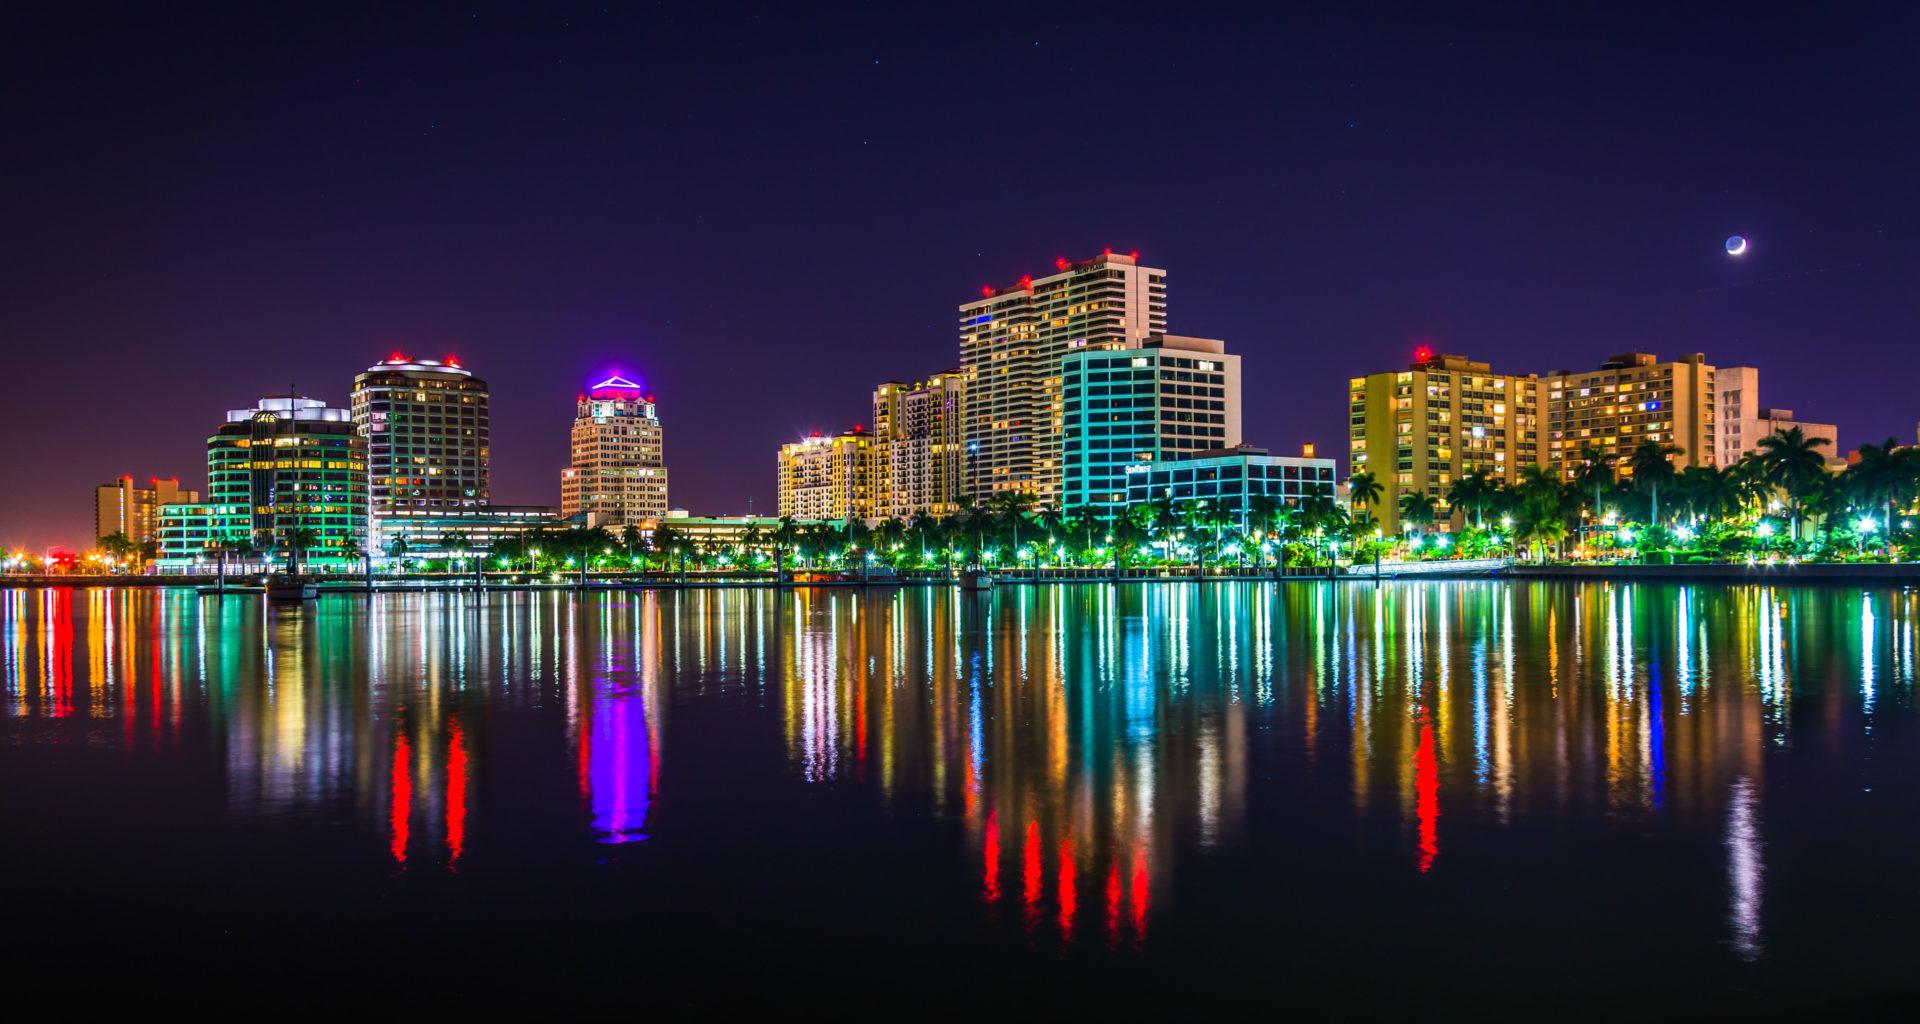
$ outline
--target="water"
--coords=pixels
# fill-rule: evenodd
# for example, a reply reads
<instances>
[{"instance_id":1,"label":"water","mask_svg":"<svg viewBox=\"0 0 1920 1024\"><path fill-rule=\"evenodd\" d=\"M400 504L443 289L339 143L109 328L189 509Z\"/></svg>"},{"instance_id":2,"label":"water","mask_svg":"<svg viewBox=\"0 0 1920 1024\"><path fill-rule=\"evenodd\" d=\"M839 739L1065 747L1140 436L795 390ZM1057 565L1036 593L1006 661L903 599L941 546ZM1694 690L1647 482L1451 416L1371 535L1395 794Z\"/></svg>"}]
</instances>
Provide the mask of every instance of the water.
<instances>
[{"instance_id":1,"label":"water","mask_svg":"<svg viewBox=\"0 0 1920 1024\"><path fill-rule=\"evenodd\" d=\"M1914 706L1917 595L1893 590L1462 582L1333 587L1318 583L1005 588L985 597L922 590L330 596L301 609L173 591L0 591L0 894L10 973L39 987L109 986L248 1006L340 1004L354 1009L803 1007L888 1012L1142 1012L1244 1006L1356 1010L1516 1006L1599 1015L1626 1007L1825 1008L1912 992L1920 943L1920 722Z\"/></svg>"}]
</instances>

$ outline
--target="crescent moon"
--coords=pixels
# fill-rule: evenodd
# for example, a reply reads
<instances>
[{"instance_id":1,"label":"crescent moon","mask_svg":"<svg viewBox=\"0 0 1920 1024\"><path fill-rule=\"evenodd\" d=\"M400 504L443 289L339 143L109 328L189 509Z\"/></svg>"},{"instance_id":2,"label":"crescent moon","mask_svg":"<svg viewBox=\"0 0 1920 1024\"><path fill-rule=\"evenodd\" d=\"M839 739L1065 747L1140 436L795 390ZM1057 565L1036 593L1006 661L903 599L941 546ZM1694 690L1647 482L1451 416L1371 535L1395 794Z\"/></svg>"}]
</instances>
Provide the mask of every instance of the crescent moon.
<instances>
[{"instance_id":1,"label":"crescent moon","mask_svg":"<svg viewBox=\"0 0 1920 1024\"><path fill-rule=\"evenodd\" d=\"M1726 246L1726 251L1729 255L1736 256L1744 254L1748 247L1748 240L1741 236L1736 235L1728 239Z\"/></svg>"}]
</instances>

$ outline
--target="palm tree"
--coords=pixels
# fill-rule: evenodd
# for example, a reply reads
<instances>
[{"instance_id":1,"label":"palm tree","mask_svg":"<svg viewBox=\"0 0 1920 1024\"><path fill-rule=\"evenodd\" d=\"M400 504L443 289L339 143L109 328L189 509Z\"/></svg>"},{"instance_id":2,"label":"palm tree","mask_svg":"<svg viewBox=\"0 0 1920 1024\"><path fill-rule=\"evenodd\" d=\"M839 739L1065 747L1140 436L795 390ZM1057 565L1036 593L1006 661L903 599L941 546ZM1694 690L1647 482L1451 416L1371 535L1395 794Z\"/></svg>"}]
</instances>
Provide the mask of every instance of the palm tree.
<instances>
[{"instance_id":1,"label":"palm tree","mask_svg":"<svg viewBox=\"0 0 1920 1024\"><path fill-rule=\"evenodd\" d=\"M289 558L288 571L290 575L300 575L302 563L308 550L312 548L319 540L319 533L310 527L294 526L283 529L282 540L288 551Z\"/></svg>"},{"instance_id":2,"label":"palm tree","mask_svg":"<svg viewBox=\"0 0 1920 1024\"><path fill-rule=\"evenodd\" d=\"M1581 464L1575 475L1575 482L1584 490L1590 489L1593 496L1591 515L1597 523L1602 517L1602 492L1616 483L1616 476L1613 468L1616 456L1596 446L1583 447L1578 456Z\"/></svg>"},{"instance_id":3,"label":"palm tree","mask_svg":"<svg viewBox=\"0 0 1920 1024\"><path fill-rule=\"evenodd\" d=\"M1797 542L1799 524L1804 515L1805 501L1816 481L1826 478L1825 460L1817 448L1830 442L1824 438L1807 436L1799 425L1777 431L1757 442L1757 455L1767 482L1785 492L1792 515L1790 534Z\"/></svg>"},{"instance_id":4,"label":"palm tree","mask_svg":"<svg viewBox=\"0 0 1920 1024\"><path fill-rule=\"evenodd\" d=\"M1495 481L1484 471L1474 470L1454 480L1447 492L1446 499L1451 509L1471 509L1474 514L1474 525L1476 529L1483 527L1484 509L1493 496L1496 489Z\"/></svg>"},{"instance_id":5,"label":"palm tree","mask_svg":"<svg viewBox=\"0 0 1920 1024\"><path fill-rule=\"evenodd\" d=\"M1641 442L1629 457L1629 465L1632 470L1635 486L1648 490L1651 500L1650 524L1657 527L1661 522L1659 510L1659 488L1661 484L1672 480L1676 473L1671 459L1684 453L1683 449L1650 439Z\"/></svg>"},{"instance_id":6,"label":"palm tree","mask_svg":"<svg viewBox=\"0 0 1920 1024\"><path fill-rule=\"evenodd\" d=\"M1435 519L1437 512L1437 504L1434 498L1428 494L1417 492L1407 492L1402 495L1399 502L1400 514L1403 528L1410 526L1418 528L1430 525Z\"/></svg>"},{"instance_id":7,"label":"palm tree","mask_svg":"<svg viewBox=\"0 0 1920 1024\"><path fill-rule=\"evenodd\" d=\"M798 539L799 531L792 516L781 516L772 536L774 550L776 573L784 576L787 552L794 547Z\"/></svg>"},{"instance_id":8,"label":"palm tree","mask_svg":"<svg viewBox=\"0 0 1920 1024\"><path fill-rule=\"evenodd\" d=\"M1370 512L1384 494L1384 488L1371 472L1362 470L1352 474L1348 481L1350 502L1357 507L1364 508Z\"/></svg>"},{"instance_id":9,"label":"palm tree","mask_svg":"<svg viewBox=\"0 0 1920 1024\"><path fill-rule=\"evenodd\" d=\"M1900 446L1894 438L1888 437L1884 444L1865 444L1860 447L1858 460L1844 472L1844 481L1848 490L1858 503L1866 507L1878 506L1882 512L1883 534L1890 551L1893 543L1891 512L1895 502L1904 500L1914 493L1920 474L1920 460L1916 460L1916 449Z\"/></svg>"},{"instance_id":10,"label":"palm tree","mask_svg":"<svg viewBox=\"0 0 1920 1024\"><path fill-rule=\"evenodd\" d=\"M1679 473L1678 485L1690 512L1714 520L1724 519L1737 511L1741 505L1741 495L1737 481L1731 472L1708 466L1691 466Z\"/></svg>"}]
</instances>

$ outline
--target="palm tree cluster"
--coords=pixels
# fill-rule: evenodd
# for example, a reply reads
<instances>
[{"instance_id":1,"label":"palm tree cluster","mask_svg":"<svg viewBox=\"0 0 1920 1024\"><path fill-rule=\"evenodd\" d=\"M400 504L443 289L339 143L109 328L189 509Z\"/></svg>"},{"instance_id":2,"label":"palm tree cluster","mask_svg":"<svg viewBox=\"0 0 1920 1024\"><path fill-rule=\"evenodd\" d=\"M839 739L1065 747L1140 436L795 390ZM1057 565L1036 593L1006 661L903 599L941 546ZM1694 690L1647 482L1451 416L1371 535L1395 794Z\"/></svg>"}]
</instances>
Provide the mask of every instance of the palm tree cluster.
<instances>
[{"instance_id":1,"label":"palm tree cluster","mask_svg":"<svg viewBox=\"0 0 1920 1024\"><path fill-rule=\"evenodd\" d=\"M1569 460L1565 478L1535 464L1523 467L1512 484L1476 471L1452 481L1442 510L1429 494L1403 493L1398 502L1402 528L1416 535L1437 520L1460 512L1465 531L1455 549L1467 553L1503 542L1538 557L1565 552L1571 539L1579 552L1595 554L1621 550L1687 550L1702 558L1740 556L1763 550L1808 558L1864 550L1874 534L1886 555L1914 543L1911 517L1898 514L1920 502L1920 449L1893 441L1861 447L1853 464L1833 472L1821 448L1829 442L1795 426L1761 439L1753 452L1728 467L1674 465L1682 450L1672 445L1646 440L1618 459L1597 447L1586 447ZM1355 518L1370 515L1386 495L1371 473L1359 472L1348 483Z\"/></svg>"}]
</instances>

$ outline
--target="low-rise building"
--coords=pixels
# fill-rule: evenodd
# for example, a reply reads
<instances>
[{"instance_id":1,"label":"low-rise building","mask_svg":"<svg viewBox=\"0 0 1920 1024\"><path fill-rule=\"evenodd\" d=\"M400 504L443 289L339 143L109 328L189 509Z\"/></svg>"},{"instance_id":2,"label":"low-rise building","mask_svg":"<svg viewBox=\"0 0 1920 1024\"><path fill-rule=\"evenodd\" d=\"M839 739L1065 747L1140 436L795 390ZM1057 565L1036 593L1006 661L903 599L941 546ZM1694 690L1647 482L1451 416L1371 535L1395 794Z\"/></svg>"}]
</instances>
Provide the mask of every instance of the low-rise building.
<instances>
[{"instance_id":1,"label":"low-rise building","mask_svg":"<svg viewBox=\"0 0 1920 1024\"><path fill-rule=\"evenodd\" d=\"M555 507L493 505L481 508L451 509L397 509L374 518L375 557L435 560L472 552L485 552L499 542L517 540L531 531L563 528L566 524Z\"/></svg>"},{"instance_id":2,"label":"low-rise building","mask_svg":"<svg viewBox=\"0 0 1920 1024\"><path fill-rule=\"evenodd\" d=\"M1126 469L1128 502L1134 505L1165 500L1177 503L1193 500L1221 503L1245 525L1252 498L1263 494L1290 506L1317 492L1331 497L1335 494L1336 461L1307 455L1298 457L1273 456L1264 448L1242 445L1237 447L1196 453L1177 458L1133 465Z\"/></svg>"},{"instance_id":3,"label":"low-rise building","mask_svg":"<svg viewBox=\"0 0 1920 1024\"><path fill-rule=\"evenodd\" d=\"M1745 456L1757 452L1760 440L1779 431L1799 427L1806 437L1823 439L1828 443L1820 449L1830 463L1845 464L1837 442L1837 425L1797 420L1792 410L1760 405L1759 371L1751 366L1716 369L1715 454L1717 466L1732 466Z\"/></svg>"}]
</instances>

